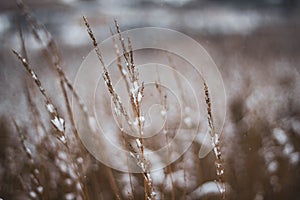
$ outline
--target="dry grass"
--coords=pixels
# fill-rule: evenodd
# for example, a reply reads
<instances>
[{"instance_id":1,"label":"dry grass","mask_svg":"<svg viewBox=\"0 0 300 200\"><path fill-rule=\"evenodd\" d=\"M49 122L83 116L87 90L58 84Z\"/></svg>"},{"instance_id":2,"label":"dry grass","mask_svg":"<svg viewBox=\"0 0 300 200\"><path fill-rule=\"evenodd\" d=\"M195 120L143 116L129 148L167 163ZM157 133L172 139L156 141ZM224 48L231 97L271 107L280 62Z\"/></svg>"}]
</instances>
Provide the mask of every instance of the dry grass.
<instances>
[{"instance_id":1,"label":"dry grass","mask_svg":"<svg viewBox=\"0 0 300 200\"><path fill-rule=\"evenodd\" d=\"M89 155L81 143L75 126L70 99L71 95L75 97L76 102L87 120L90 116L86 107L77 93L64 70L62 58L51 34L33 17L24 5L20 4L26 20L34 37L41 45L45 62L56 75L50 78L59 85L57 89L62 97L60 101L56 101L51 92L44 89L43 82L36 73L41 66L31 65L30 58L31 53L26 51L26 42L20 29L21 52L13 51L29 75L24 75L28 110L29 123L18 119L10 120L14 123L6 123L13 128L3 128L4 135L8 135L6 141L15 141L2 144L10 149L6 151L7 157L3 159L7 169L12 169L10 173L2 178L8 183L1 187L1 195L6 199L75 199L202 199L240 199L255 198L254 192L263 190L261 185L246 187L251 175L262 177L262 183L268 187L278 189L278 185L271 183L263 170L259 169L260 173L253 172L256 163L265 162L269 165L271 161L263 155L260 157L254 153L251 154L251 160L244 165L249 175L239 176L234 167L237 163L238 155L247 155L249 144L265 146L272 148L277 145L278 141L271 137L263 138L257 133L267 131L274 125L257 119L255 128L243 130L245 119L239 117L245 108L242 100L238 100L231 105L234 123L239 133L255 133L245 139L238 134L236 136L244 146L234 146L237 156L233 154L226 163L226 177L225 170L224 154L222 154L220 134L214 132L214 123L209 89L204 79L198 82L203 85L204 89L198 92L204 94L207 110L206 117L212 141L213 150L207 158L199 160L197 154L201 145L195 142L183 156L176 161L160 171L151 171L151 165L144 155L146 149L155 149L143 137L144 126L142 105L146 91L142 81L139 77L134 55L129 37L124 37L116 20L115 22L116 34L114 40L115 53L117 58L116 65L125 84L130 101L130 110L126 110L115 88L110 72L103 60L101 50L86 18L84 20L99 60L99 65L103 70L102 76L115 108L115 112L120 126L124 118L128 126L136 133L136 137L127 137L121 125L119 133L124 150L130 151L131 155L126 158L127 163L133 159L141 170L141 174L119 172L100 163ZM164 110L167 114L170 104L167 93L160 85L160 78L158 74L155 91ZM167 144L173 139L172 135L177 133L171 124L165 123L161 132L162 138L155 139L157 143ZM207 182L215 180L220 193L209 193L197 192ZM137 130L134 125L133 120L128 113L132 113L136 120ZM271 200L274 196L273 192L264 194ZM38 34L42 33L49 38L48 42ZM227 187L228 183L235 187L235 191ZM170 65L175 68L176 64L169 59ZM168 149L168 157L172 155L172 149ZM38 103L36 99L43 99L43 104ZM188 98L182 92L182 99ZM21 163L18 167L13 163ZM178 88L182 87L178 82ZM287 169L284 164L283 170ZM245 185L239 184L244 181ZM10 158L15 156L16 160ZM272 172L273 177L276 172Z\"/></svg>"},{"instance_id":2,"label":"dry grass","mask_svg":"<svg viewBox=\"0 0 300 200\"><path fill-rule=\"evenodd\" d=\"M52 36L42 24L30 14L29 9L20 1L19 7L35 39L42 47L43 56L56 75L54 79L59 82L59 89L63 98L64 102L59 102L59 106L55 106L55 104L46 90L30 62L21 26L19 32L21 44L21 54L14 50L13 52L31 78L26 87L28 104L32 121L30 132L26 137L31 137L36 134L39 138L37 142L32 142L30 145L40 156L33 155L25 139L25 133L21 130L27 130L13 120L16 131L19 135L21 146L29 162L29 169L18 169L23 171L23 175L19 177L19 182L24 186L21 193L31 199L55 199L59 198L72 199L105 199L109 198L122 199L175 199L179 197L187 199L195 186L189 186L189 175L186 162L188 158L183 157L159 172L151 172L151 162L145 157L145 148L152 149L144 143L144 119L142 105L144 94L144 84L139 78L138 68L135 64L132 46L129 36L125 41L117 21L114 21L116 30L117 39L122 47L119 47L111 29L119 72L126 84L126 88L130 101L130 110L126 110L112 82L109 70L103 60L100 47L86 18L82 17L103 70L102 76L115 108L115 112L120 126L120 135L122 139L124 150L129 151L131 157L126 157L127 163L132 158L140 169L141 174L132 174L128 165L129 173L121 173L102 165L89 156L80 141L74 120L70 99L70 94L74 96L86 119L89 120L90 116L86 107L64 71L62 65L62 59ZM222 160L218 135L214 133L211 109L207 84L204 81L204 88L208 114L208 120L215 153L219 188L223 199L225 199L224 169ZM165 113L163 117L166 122L162 130L165 146L173 139L170 135L176 133L173 126L169 131L167 120L168 102L167 92L160 86L160 77L157 73L156 90ZM34 83L44 101L45 111L33 99L38 98L31 83ZM127 137L123 129L122 123L123 118L136 137ZM152 173L161 174L162 171L163 177L163 182L156 181ZM167 148L168 162L170 161L172 150ZM48 121L44 121L44 115L39 112L48 112ZM183 176L174 177L174 173L182 171L184 172ZM125 174L128 178L125 183L120 181ZM193 149L188 151L194 151L200 147L193 143ZM130 189L124 193L124 185L129 185ZM13 197L14 195L7 192L3 196ZM29 173L30 181L26 179L26 173ZM109 185L105 185L105 180L109 181ZM105 174L99 172L104 168ZM199 177L193 177L198 182ZM130 118L129 112L134 114ZM183 99L188 98L182 94ZM169 62L173 61L168 56ZM181 87L180 82L177 87Z\"/></svg>"}]
</instances>

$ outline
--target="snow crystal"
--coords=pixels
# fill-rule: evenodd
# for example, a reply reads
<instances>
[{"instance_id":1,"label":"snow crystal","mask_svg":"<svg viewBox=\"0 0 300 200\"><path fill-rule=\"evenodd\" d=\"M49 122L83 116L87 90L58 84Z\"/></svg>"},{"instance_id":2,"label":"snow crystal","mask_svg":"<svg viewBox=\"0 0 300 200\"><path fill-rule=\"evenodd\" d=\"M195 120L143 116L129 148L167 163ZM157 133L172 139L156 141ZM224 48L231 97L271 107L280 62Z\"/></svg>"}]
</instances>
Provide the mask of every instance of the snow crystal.
<instances>
[{"instance_id":1,"label":"snow crystal","mask_svg":"<svg viewBox=\"0 0 300 200\"><path fill-rule=\"evenodd\" d=\"M291 143L286 143L288 144L285 144L283 151L284 154L288 156L288 155L292 153L294 149L293 145L289 144Z\"/></svg>"},{"instance_id":2,"label":"snow crystal","mask_svg":"<svg viewBox=\"0 0 300 200\"><path fill-rule=\"evenodd\" d=\"M59 165L58 165L61 171L61 172L66 173L67 171L67 167L65 163L59 163Z\"/></svg>"},{"instance_id":3,"label":"snow crystal","mask_svg":"<svg viewBox=\"0 0 300 200\"><path fill-rule=\"evenodd\" d=\"M75 194L73 193L68 193L65 195L65 199L67 200L71 200L75 199Z\"/></svg>"},{"instance_id":4,"label":"snow crystal","mask_svg":"<svg viewBox=\"0 0 300 200\"><path fill-rule=\"evenodd\" d=\"M31 75L33 79L37 80L38 79L36 73L33 71L31 71Z\"/></svg>"},{"instance_id":5,"label":"snow crystal","mask_svg":"<svg viewBox=\"0 0 300 200\"><path fill-rule=\"evenodd\" d=\"M221 170L217 170L217 175L219 176L224 174L224 170L222 168Z\"/></svg>"},{"instance_id":6,"label":"snow crystal","mask_svg":"<svg viewBox=\"0 0 300 200\"><path fill-rule=\"evenodd\" d=\"M43 191L43 187L42 186L38 186L37 189L37 191L41 194Z\"/></svg>"},{"instance_id":7,"label":"snow crystal","mask_svg":"<svg viewBox=\"0 0 300 200\"><path fill-rule=\"evenodd\" d=\"M138 139L136 139L136 141L138 148L141 148L142 146L141 141Z\"/></svg>"},{"instance_id":8,"label":"snow crystal","mask_svg":"<svg viewBox=\"0 0 300 200\"><path fill-rule=\"evenodd\" d=\"M80 182L78 182L77 181L76 188L78 191L82 190L82 188Z\"/></svg>"},{"instance_id":9,"label":"snow crystal","mask_svg":"<svg viewBox=\"0 0 300 200\"><path fill-rule=\"evenodd\" d=\"M275 173L273 172L277 171L278 167L278 165L277 161L273 160L275 161L273 161L270 163L269 163L268 167L268 171L271 173Z\"/></svg>"},{"instance_id":10,"label":"snow crystal","mask_svg":"<svg viewBox=\"0 0 300 200\"><path fill-rule=\"evenodd\" d=\"M55 115L54 119L51 120L52 124L61 132L63 132L65 128L65 123L64 119L60 118L56 116Z\"/></svg>"},{"instance_id":11,"label":"snow crystal","mask_svg":"<svg viewBox=\"0 0 300 200\"><path fill-rule=\"evenodd\" d=\"M63 160L67 160L67 154L66 153L62 151L58 151L58 158L62 159Z\"/></svg>"},{"instance_id":12,"label":"snow crystal","mask_svg":"<svg viewBox=\"0 0 300 200\"><path fill-rule=\"evenodd\" d=\"M282 145L286 143L288 139L287 136L283 130L279 128L275 128L273 131L273 135L277 141L278 143Z\"/></svg>"},{"instance_id":13,"label":"snow crystal","mask_svg":"<svg viewBox=\"0 0 300 200\"><path fill-rule=\"evenodd\" d=\"M83 158L82 157L78 157L77 160L78 163L81 164L83 163Z\"/></svg>"},{"instance_id":14,"label":"snow crystal","mask_svg":"<svg viewBox=\"0 0 300 200\"><path fill-rule=\"evenodd\" d=\"M65 183L70 186L72 183L72 179L68 178L66 180L65 178Z\"/></svg>"},{"instance_id":15,"label":"snow crystal","mask_svg":"<svg viewBox=\"0 0 300 200\"><path fill-rule=\"evenodd\" d=\"M163 110L161 110L160 114L163 116L165 116L167 112L166 111L164 108Z\"/></svg>"},{"instance_id":16,"label":"snow crystal","mask_svg":"<svg viewBox=\"0 0 300 200\"><path fill-rule=\"evenodd\" d=\"M30 155L32 155L31 151L28 147L24 148L26 149L26 153Z\"/></svg>"},{"instance_id":17,"label":"snow crystal","mask_svg":"<svg viewBox=\"0 0 300 200\"><path fill-rule=\"evenodd\" d=\"M156 192L152 191L151 196L151 197L155 197L156 196Z\"/></svg>"},{"instance_id":18,"label":"snow crystal","mask_svg":"<svg viewBox=\"0 0 300 200\"><path fill-rule=\"evenodd\" d=\"M76 176L75 172L73 168L69 168L69 174L71 178L76 179L77 179L77 174Z\"/></svg>"},{"instance_id":19,"label":"snow crystal","mask_svg":"<svg viewBox=\"0 0 300 200\"><path fill-rule=\"evenodd\" d=\"M34 172L37 176L39 174L39 170L38 169L34 169Z\"/></svg>"},{"instance_id":20,"label":"snow crystal","mask_svg":"<svg viewBox=\"0 0 300 200\"><path fill-rule=\"evenodd\" d=\"M185 125L189 128L192 126L192 119L189 117L185 117L184 120Z\"/></svg>"},{"instance_id":21,"label":"snow crystal","mask_svg":"<svg viewBox=\"0 0 300 200\"><path fill-rule=\"evenodd\" d=\"M137 101L140 102L141 102L142 98L142 96L141 92L139 92L137 97Z\"/></svg>"},{"instance_id":22,"label":"snow crystal","mask_svg":"<svg viewBox=\"0 0 300 200\"><path fill-rule=\"evenodd\" d=\"M122 73L123 75L127 75L127 71L124 69L122 69Z\"/></svg>"},{"instance_id":23,"label":"snow crystal","mask_svg":"<svg viewBox=\"0 0 300 200\"><path fill-rule=\"evenodd\" d=\"M59 136L58 138L63 144L67 144L65 143L67 142L65 136L61 135L63 136Z\"/></svg>"},{"instance_id":24,"label":"snow crystal","mask_svg":"<svg viewBox=\"0 0 300 200\"><path fill-rule=\"evenodd\" d=\"M140 116L139 120L140 118L140 122L144 122L145 120L144 116Z\"/></svg>"},{"instance_id":25,"label":"snow crystal","mask_svg":"<svg viewBox=\"0 0 300 200\"><path fill-rule=\"evenodd\" d=\"M133 86L135 91L138 90L138 85L137 81L134 81Z\"/></svg>"},{"instance_id":26,"label":"snow crystal","mask_svg":"<svg viewBox=\"0 0 300 200\"><path fill-rule=\"evenodd\" d=\"M54 113L55 109L53 105L51 103L47 103L49 104L46 104L46 107L47 109L50 113Z\"/></svg>"},{"instance_id":27,"label":"snow crystal","mask_svg":"<svg viewBox=\"0 0 300 200\"><path fill-rule=\"evenodd\" d=\"M33 191L30 191L29 193L30 197L35 198L33 199L37 198L37 194Z\"/></svg>"}]
</instances>

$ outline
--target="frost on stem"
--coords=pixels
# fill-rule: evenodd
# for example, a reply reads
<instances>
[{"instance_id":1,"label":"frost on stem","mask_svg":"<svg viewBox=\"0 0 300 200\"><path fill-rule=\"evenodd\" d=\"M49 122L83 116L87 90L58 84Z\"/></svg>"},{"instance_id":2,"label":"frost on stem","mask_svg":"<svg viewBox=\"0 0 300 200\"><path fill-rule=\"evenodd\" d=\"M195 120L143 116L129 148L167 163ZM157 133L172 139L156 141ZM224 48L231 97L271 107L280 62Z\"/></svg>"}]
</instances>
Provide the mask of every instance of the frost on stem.
<instances>
[{"instance_id":1,"label":"frost on stem","mask_svg":"<svg viewBox=\"0 0 300 200\"><path fill-rule=\"evenodd\" d=\"M131 152L130 150L130 155L135 159L136 163L140 168L144 176L144 189L145 197L149 199L155 199L155 195L154 188L152 184L152 180L150 174L150 167L149 162L145 159L144 155L143 130L145 118L142 115L141 106L143 95L144 87L144 83L140 84L138 80L138 73L135 67L133 56L133 52L130 40L128 36L128 50L125 44L118 24L115 19L115 25L117 32L119 41L121 42L121 46L126 65L125 67L122 65L119 48L115 41L114 37L111 31L113 41L117 58L117 65L122 76L126 84L127 91L129 96L130 100L131 107L135 121L132 123L122 103L120 98L115 89L110 78L110 75L104 62L103 58L101 54L100 49L92 30L86 18L84 16L83 19L88 33L91 39L99 61L103 69L103 73L102 75L105 83L113 101L115 108L115 113L120 117L121 115L124 116L126 121L131 129L134 130L132 126L133 124L138 132L138 138L135 140L138 151L134 151L133 146ZM130 143L127 141L128 145Z\"/></svg>"},{"instance_id":2,"label":"frost on stem","mask_svg":"<svg viewBox=\"0 0 300 200\"><path fill-rule=\"evenodd\" d=\"M205 81L204 80L204 85L205 99L207 107L207 117L208 121L209 131L211 137L211 141L215 158L215 162L216 172L218 178L219 179L215 181L221 194L222 199L226 199L226 189L224 180L224 176L225 170L220 147L220 140L219 135L220 134L215 131L214 126L211 108L211 102L209 94L209 90L207 85Z\"/></svg>"},{"instance_id":3,"label":"frost on stem","mask_svg":"<svg viewBox=\"0 0 300 200\"><path fill-rule=\"evenodd\" d=\"M22 63L27 72L28 72L36 85L45 99L46 103L45 104L47 110L51 118L51 123L58 133L57 137L65 137L65 121L58 113L56 108L51 101L51 100L47 94L40 81L37 75L31 67L26 59L19 54L19 53L14 50L13 51L13 52ZM63 142L64 144L66 143L64 142Z\"/></svg>"}]
</instances>

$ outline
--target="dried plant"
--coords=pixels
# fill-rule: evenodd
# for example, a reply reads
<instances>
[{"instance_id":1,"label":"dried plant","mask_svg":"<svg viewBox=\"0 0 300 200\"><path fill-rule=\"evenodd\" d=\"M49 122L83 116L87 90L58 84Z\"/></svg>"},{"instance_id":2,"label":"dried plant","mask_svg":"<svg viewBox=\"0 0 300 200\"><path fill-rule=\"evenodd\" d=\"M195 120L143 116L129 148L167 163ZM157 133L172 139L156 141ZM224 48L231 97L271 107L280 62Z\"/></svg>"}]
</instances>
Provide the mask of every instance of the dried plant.
<instances>
[{"instance_id":1,"label":"dried plant","mask_svg":"<svg viewBox=\"0 0 300 200\"><path fill-rule=\"evenodd\" d=\"M63 69L63 61L54 39L45 26L32 16L28 7L20 0L18 4L34 38L42 47L42 52L45 59L56 74L54 77L59 84L59 92L65 102L59 104L52 100L50 93L44 87L29 59L29 54L26 49L26 45L22 30L19 25L19 33L21 44L21 53L13 50L14 54L30 76L31 82L26 85L26 95L30 111L32 115L32 123L36 132L39 136L39 140L36 144L32 144L42 156L35 158L26 146L25 137L21 128L15 121L14 125L20 140L22 148L32 166L29 172L33 184L28 187L26 181L20 178L28 197L34 199L61 198L72 199L76 198L83 199L106 198L123 199L175 199L179 196L184 199L192 197L193 185L189 185L190 178L189 173L191 166L187 163L188 157L183 157L171 164L172 149L167 148L167 160L168 166L158 171L159 177L151 169L151 162L145 157L145 150L152 150L152 146L147 143L144 138L145 124L145 119L143 107L145 87L139 75L138 65L136 66L132 43L128 34L125 40L117 20L113 20L116 34L110 29L116 57L116 65L124 82L129 100L129 108L125 107L113 83L111 73L104 61L101 51L101 47L98 43L86 17L83 17L84 23L103 71L102 77L113 103L114 110L120 130L120 137L125 151L130 152L126 157L126 164L128 168L128 173L118 172L92 159L91 163L88 163L88 154L82 145L77 131L70 101L69 92L73 95L87 122L91 117L86 106ZM217 183L223 200L225 198L224 164L221 155L219 134L215 132L211 108L211 104L208 87L204 81L205 98L207 106L207 115L215 158L215 164L218 178ZM155 84L155 88L162 110L161 114L164 122L161 132L164 145L168 146L178 128L178 123L174 123L174 127L168 123L167 118L170 104L167 93L161 86L161 77L157 71L157 80ZM182 85L174 72L174 77L184 106L188 106L189 97L184 94ZM33 83L44 100L42 107L33 100L40 97L34 94ZM129 165L132 160L138 168L141 174L133 174ZM129 194L124 194L123 184L120 180L122 176L128 177L125 184L129 186L126 190ZM41 111L44 106L50 119L45 121L45 117ZM125 125L132 132L132 136L127 136L125 132ZM170 64L175 71L175 64L169 56L167 57ZM199 147L199 143L194 143L191 152ZM55 184L47 184L47 178L54 180ZM197 176L196 181L199 185L204 182ZM59 191L53 192L53 188L59 189L60 185L64 187ZM195 162L196 168L201 168ZM54 137L59 140L56 144ZM192 127L187 125L189 131ZM72 141L71 136L77 140ZM48 129L49 124L53 129ZM97 130L93 129L96 135ZM89 170L84 172L84 168ZM109 184L105 184L107 180Z\"/></svg>"},{"instance_id":2,"label":"dried plant","mask_svg":"<svg viewBox=\"0 0 300 200\"><path fill-rule=\"evenodd\" d=\"M214 127L214 125L211 106L212 108L208 87L204 79L204 85L205 99L207 107L207 116L209 128L209 131L211 138L213 150L215 157L216 175L217 173L218 179L217 184L222 196L222 199L226 199L226 187L224 179L225 168L224 167L224 163L222 159L222 155L220 147L220 138L219 133L217 133Z\"/></svg>"},{"instance_id":3,"label":"dried plant","mask_svg":"<svg viewBox=\"0 0 300 200\"><path fill-rule=\"evenodd\" d=\"M139 83L138 76L133 59L133 53L130 40L128 37L128 44L129 52L125 45L124 40L120 31L119 26L115 19L115 24L119 38L121 42L124 57L126 61L127 69L121 65L120 60L118 62L118 66L121 73L126 82L127 87L129 88L128 95L130 96L131 106L135 119L136 120L132 122L129 118L127 112L124 107L119 96L116 92L112 84L110 76L106 66L101 55L100 48L95 38L87 19L83 17L89 35L92 40L96 53L101 64L103 69L103 77L108 90L111 95L114 103L117 116L123 115L130 126L134 125L138 127L138 138L134 140L136 143L137 151L132 148L130 154L136 161L137 165L139 166L142 171L144 179L144 187L145 199L155 199L156 194L155 194L151 176L150 172L149 161L146 160L144 154L143 131L144 121L144 117L142 116L141 105L142 100L143 96L144 85ZM119 56L119 52L115 42L115 47L118 58ZM127 70L126 74L123 72Z\"/></svg>"}]
</instances>

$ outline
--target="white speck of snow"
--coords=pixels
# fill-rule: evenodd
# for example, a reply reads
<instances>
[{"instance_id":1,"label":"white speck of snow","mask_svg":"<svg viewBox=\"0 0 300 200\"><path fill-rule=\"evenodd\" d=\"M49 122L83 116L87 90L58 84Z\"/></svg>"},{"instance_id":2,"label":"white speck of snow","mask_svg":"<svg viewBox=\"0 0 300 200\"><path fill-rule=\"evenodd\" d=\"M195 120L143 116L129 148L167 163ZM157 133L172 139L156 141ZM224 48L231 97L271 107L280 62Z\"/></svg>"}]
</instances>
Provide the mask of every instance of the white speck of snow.
<instances>
[{"instance_id":1,"label":"white speck of snow","mask_svg":"<svg viewBox=\"0 0 300 200\"><path fill-rule=\"evenodd\" d=\"M58 151L58 158L62 159L60 160L65 160L66 162L67 158L67 154L66 153L62 151Z\"/></svg>"},{"instance_id":2,"label":"white speck of snow","mask_svg":"<svg viewBox=\"0 0 300 200\"><path fill-rule=\"evenodd\" d=\"M83 158L82 157L78 157L77 160L78 163L81 164L83 163Z\"/></svg>"},{"instance_id":3,"label":"white speck of snow","mask_svg":"<svg viewBox=\"0 0 300 200\"><path fill-rule=\"evenodd\" d=\"M134 158L136 158L135 154L131 152L129 152L130 156Z\"/></svg>"},{"instance_id":4,"label":"white speck of snow","mask_svg":"<svg viewBox=\"0 0 300 200\"><path fill-rule=\"evenodd\" d=\"M65 128L65 123L64 119L63 119L59 117L55 116L54 119L51 120L52 124L59 130L57 131L63 132Z\"/></svg>"},{"instance_id":5,"label":"white speck of snow","mask_svg":"<svg viewBox=\"0 0 300 200\"><path fill-rule=\"evenodd\" d=\"M33 71L31 71L32 78L36 80L38 79L36 73Z\"/></svg>"},{"instance_id":6,"label":"white speck of snow","mask_svg":"<svg viewBox=\"0 0 300 200\"><path fill-rule=\"evenodd\" d=\"M41 194L43 191L43 187L42 186L38 186L37 189L37 191Z\"/></svg>"},{"instance_id":7,"label":"white speck of snow","mask_svg":"<svg viewBox=\"0 0 300 200\"><path fill-rule=\"evenodd\" d=\"M35 198L33 199L37 198L37 194L33 191L30 191L29 193L30 197Z\"/></svg>"},{"instance_id":8,"label":"white speck of snow","mask_svg":"<svg viewBox=\"0 0 300 200\"><path fill-rule=\"evenodd\" d=\"M46 107L47 109L50 113L54 113L55 109L53 105L51 103L47 103L49 104L46 104Z\"/></svg>"},{"instance_id":9,"label":"white speck of snow","mask_svg":"<svg viewBox=\"0 0 300 200\"><path fill-rule=\"evenodd\" d=\"M70 186L72 183L72 179L68 178L66 180L65 178L65 183Z\"/></svg>"},{"instance_id":10,"label":"white speck of snow","mask_svg":"<svg viewBox=\"0 0 300 200\"><path fill-rule=\"evenodd\" d=\"M278 165L277 161L273 160L275 161L270 162L268 166L268 171L271 173L273 173L277 171L278 167Z\"/></svg>"},{"instance_id":11,"label":"white speck of snow","mask_svg":"<svg viewBox=\"0 0 300 200\"><path fill-rule=\"evenodd\" d=\"M65 136L61 135L63 136L59 136L58 139L64 144L66 144L66 140Z\"/></svg>"},{"instance_id":12,"label":"white speck of snow","mask_svg":"<svg viewBox=\"0 0 300 200\"><path fill-rule=\"evenodd\" d=\"M26 148L26 153L30 155L32 155L31 151L27 146Z\"/></svg>"},{"instance_id":13,"label":"white speck of snow","mask_svg":"<svg viewBox=\"0 0 300 200\"><path fill-rule=\"evenodd\" d=\"M127 71L124 69L122 69L122 73L123 75L127 75Z\"/></svg>"},{"instance_id":14,"label":"white speck of snow","mask_svg":"<svg viewBox=\"0 0 300 200\"><path fill-rule=\"evenodd\" d=\"M75 181L77 179L77 175L75 173L73 168L70 167L68 168L70 177L74 179Z\"/></svg>"},{"instance_id":15,"label":"white speck of snow","mask_svg":"<svg viewBox=\"0 0 300 200\"><path fill-rule=\"evenodd\" d=\"M291 143L286 143L284 146L283 152L285 154L283 155L290 156L288 155L292 153L294 149L293 145L289 144Z\"/></svg>"},{"instance_id":16,"label":"white speck of snow","mask_svg":"<svg viewBox=\"0 0 300 200\"><path fill-rule=\"evenodd\" d=\"M294 165L296 165L299 161L299 156L300 158L299 153L300 152L295 152L291 154L290 157L290 163Z\"/></svg>"},{"instance_id":17,"label":"white speck of snow","mask_svg":"<svg viewBox=\"0 0 300 200\"><path fill-rule=\"evenodd\" d=\"M184 123L189 129L192 125L192 119L189 117L185 117L184 119Z\"/></svg>"},{"instance_id":18,"label":"white speck of snow","mask_svg":"<svg viewBox=\"0 0 300 200\"><path fill-rule=\"evenodd\" d=\"M58 165L61 171L61 172L66 173L67 172L67 168L66 164L61 162L62 163L58 163L60 164Z\"/></svg>"},{"instance_id":19,"label":"white speck of snow","mask_svg":"<svg viewBox=\"0 0 300 200\"><path fill-rule=\"evenodd\" d=\"M213 145L213 146L217 146L215 145L219 144L219 134L217 133L215 133L212 139Z\"/></svg>"},{"instance_id":20,"label":"white speck of snow","mask_svg":"<svg viewBox=\"0 0 300 200\"><path fill-rule=\"evenodd\" d=\"M68 193L65 195L65 199L67 200L71 200L75 199L75 194L73 193Z\"/></svg>"},{"instance_id":21,"label":"white speck of snow","mask_svg":"<svg viewBox=\"0 0 300 200\"><path fill-rule=\"evenodd\" d=\"M82 190L81 184L78 182L76 184L76 188L78 191Z\"/></svg>"},{"instance_id":22,"label":"white speck of snow","mask_svg":"<svg viewBox=\"0 0 300 200\"><path fill-rule=\"evenodd\" d=\"M27 62L25 58L23 58L22 61L24 63L26 63Z\"/></svg>"},{"instance_id":23,"label":"white speck of snow","mask_svg":"<svg viewBox=\"0 0 300 200\"><path fill-rule=\"evenodd\" d=\"M282 145L286 143L288 139L285 133L282 129L278 128L275 128L273 131L273 135L277 141L278 143Z\"/></svg>"},{"instance_id":24,"label":"white speck of snow","mask_svg":"<svg viewBox=\"0 0 300 200\"><path fill-rule=\"evenodd\" d=\"M138 83L137 81L134 81L132 88L130 90L132 94L135 94L137 92L139 88Z\"/></svg>"},{"instance_id":25,"label":"white speck of snow","mask_svg":"<svg viewBox=\"0 0 300 200\"><path fill-rule=\"evenodd\" d=\"M39 174L39 170L38 169L34 169L34 172L37 176Z\"/></svg>"},{"instance_id":26,"label":"white speck of snow","mask_svg":"<svg viewBox=\"0 0 300 200\"><path fill-rule=\"evenodd\" d=\"M140 139L136 139L136 143L138 148L141 148L142 146Z\"/></svg>"},{"instance_id":27,"label":"white speck of snow","mask_svg":"<svg viewBox=\"0 0 300 200\"><path fill-rule=\"evenodd\" d=\"M137 127L138 125L138 118L135 118L135 122L134 120L133 125Z\"/></svg>"},{"instance_id":28,"label":"white speck of snow","mask_svg":"<svg viewBox=\"0 0 300 200\"><path fill-rule=\"evenodd\" d=\"M137 98L138 102L141 102L142 98L142 96L141 92L139 92Z\"/></svg>"},{"instance_id":29,"label":"white speck of snow","mask_svg":"<svg viewBox=\"0 0 300 200\"><path fill-rule=\"evenodd\" d=\"M160 113L162 116L165 116L166 114L167 113L165 109L162 109Z\"/></svg>"},{"instance_id":30,"label":"white speck of snow","mask_svg":"<svg viewBox=\"0 0 300 200\"><path fill-rule=\"evenodd\" d=\"M221 170L217 170L217 175L219 176L224 174L224 170L222 168Z\"/></svg>"},{"instance_id":31,"label":"white speck of snow","mask_svg":"<svg viewBox=\"0 0 300 200\"><path fill-rule=\"evenodd\" d=\"M155 197L156 196L156 192L152 191L151 196L151 197Z\"/></svg>"},{"instance_id":32,"label":"white speck of snow","mask_svg":"<svg viewBox=\"0 0 300 200\"><path fill-rule=\"evenodd\" d=\"M145 120L144 116L140 116L139 120L140 118L140 122L144 122Z\"/></svg>"}]
</instances>

